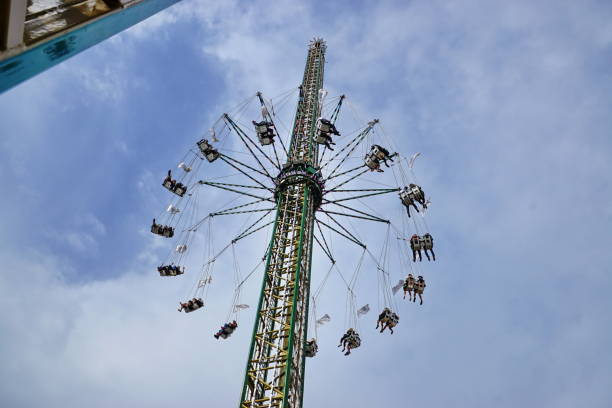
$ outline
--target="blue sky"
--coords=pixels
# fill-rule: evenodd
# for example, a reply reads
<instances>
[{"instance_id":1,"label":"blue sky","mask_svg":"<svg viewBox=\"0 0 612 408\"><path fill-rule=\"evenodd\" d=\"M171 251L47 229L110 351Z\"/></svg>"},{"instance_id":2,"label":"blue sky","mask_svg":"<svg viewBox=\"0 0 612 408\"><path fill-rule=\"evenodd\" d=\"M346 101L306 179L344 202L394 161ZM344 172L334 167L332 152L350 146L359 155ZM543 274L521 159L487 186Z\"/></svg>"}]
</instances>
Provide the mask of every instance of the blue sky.
<instances>
[{"instance_id":1,"label":"blue sky","mask_svg":"<svg viewBox=\"0 0 612 408\"><path fill-rule=\"evenodd\" d=\"M222 260L217 281L208 296L209 310L188 316L176 314L175 305L193 282L193 274L172 281L159 279L154 269L169 247L147 231L151 218L169 203L158 182L224 110L259 90L273 96L296 86L301 79L307 43L314 35L326 38L328 46L325 80L331 96L345 92L366 118L380 117L386 132L404 155L422 152L415 172L433 202L427 221L436 239L437 262L421 267L429 283L422 308L399 301L401 321L393 337L374 333L374 311L361 320L364 344L347 359L334 347L343 330L345 292L337 276L331 277L317 309L330 314L333 321L319 330L320 354L307 362L306 406L488 406L605 407L612 405L610 345L612 341L610 255L612 214L611 117L612 7L605 2L456 2L430 1L362 3L224 2L186 1L0 95L0 171L4 174L0 258L6 270L0 276L1 405L9 407L60 406L122 407L200 404L207 407L232 407L237 405L253 317L252 310L243 314L240 329L230 341L216 342L211 335L224 318L231 299L231 259ZM375 272L364 272L357 303L377 306ZM337 240L341 269L350 275L355 251ZM217 207L228 197L210 191L200 197L204 210ZM250 279L243 301L255 305L261 274ZM260 241L245 241L244 260L261 256ZM321 253L315 256L315 284L327 269ZM379 209L397 214L397 199L391 196ZM406 271L396 270L391 275L397 280ZM243 272L254 266L244 261Z\"/></svg>"}]
</instances>

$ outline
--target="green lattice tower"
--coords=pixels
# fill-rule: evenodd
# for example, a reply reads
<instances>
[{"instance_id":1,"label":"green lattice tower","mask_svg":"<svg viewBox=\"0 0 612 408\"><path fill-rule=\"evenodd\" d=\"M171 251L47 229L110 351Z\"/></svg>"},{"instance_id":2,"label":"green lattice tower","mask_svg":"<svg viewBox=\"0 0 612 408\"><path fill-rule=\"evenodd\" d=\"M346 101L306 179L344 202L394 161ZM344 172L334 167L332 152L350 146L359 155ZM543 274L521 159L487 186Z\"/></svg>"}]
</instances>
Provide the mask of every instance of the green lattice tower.
<instances>
[{"instance_id":1,"label":"green lattice tower","mask_svg":"<svg viewBox=\"0 0 612 408\"><path fill-rule=\"evenodd\" d=\"M316 124L319 114L319 91L323 85L325 42L319 38L310 43L302 85L302 90L295 117L287 162L276 180L276 216L271 240L269 244L266 265L247 364L240 404L240 408L262 408L266 407L292 408L301 407L303 398L305 358L304 349L307 331L314 220L315 211L321 203L322 191L321 178L316 169L318 162L318 144L314 142Z\"/></svg>"}]
</instances>

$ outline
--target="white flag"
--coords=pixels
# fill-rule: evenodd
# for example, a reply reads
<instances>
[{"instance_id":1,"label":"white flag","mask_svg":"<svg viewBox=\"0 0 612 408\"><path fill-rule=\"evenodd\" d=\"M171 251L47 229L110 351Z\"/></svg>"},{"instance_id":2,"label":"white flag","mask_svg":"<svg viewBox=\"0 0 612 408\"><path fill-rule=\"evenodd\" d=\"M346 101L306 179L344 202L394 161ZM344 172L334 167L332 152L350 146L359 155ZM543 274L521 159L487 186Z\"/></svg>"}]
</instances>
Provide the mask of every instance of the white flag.
<instances>
[{"instance_id":1,"label":"white flag","mask_svg":"<svg viewBox=\"0 0 612 408\"><path fill-rule=\"evenodd\" d=\"M369 304L367 304L358 309L357 312L358 316L364 315L368 313L370 311L370 307Z\"/></svg>"},{"instance_id":2,"label":"white flag","mask_svg":"<svg viewBox=\"0 0 612 408\"><path fill-rule=\"evenodd\" d=\"M238 305L234 305L234 312L238 311L239 310L248 309L250 306L246 304L236 304Z\"/></svg>"},{"instance_id":3,"label":"white flag","mask_svg":"<svg viewBox=\"0 0 612 408\"><path fill-rule=\"evenodd\" d=\"M216 133L214 128L210 128L209 131L209 133L211 137L211 142L215 143L219 141L216 137Z\"/></svg>"},{"instance_id":4,"label":"white flag","mask_svg":"<svg viewBox=\"0 0 612 408\"><path fill-rule=\"evenodd\" d=\"M321 104L325 98L328 94L328 91L322 88L322 89L319 90L319 103Z\"/></svg>"},{"instance_id":5,"label":"white flag","mask_svg":"<svg viewBox=\"0 0 612 408\"><path fill-rule=\"evenodd\" d=\"M319 326L323 325L331 320L330 316L327 313L317 320L316 321L317 326Z\"/></svg>"},{"instance_id":6,"label":"white flag","mask_svg":"<svg viewBox=\"0 0 612 408\"><path fill-rule=\"evenodd\" d=\"M412 170L415 161L421 154L422 153L418 152L411 156L411 158L409 160L409 168L411 168Z\"/></svg>"},{"instance_id":7,"label":"white flag","mask_svg":"<svg viewBox=\"0 0 612 408\"><path fill-rule=\"evenodd\" d=\"M404 280L399 280L397 284L396 285L392 287L392 292L394 296L403 286L404 282Z\"/></svg>"},{"instance_id":8,"label":"white flag","mask_svg":"<svg viewBox=\"0 0 612 408\"><path fill-rule=\"evenodd\" d=\"M183 170L188 173L189 172L193 169L192 168L188 166L183 162L180 162L177 167Z\"/></svg>"},{"instance_id":9,"label":"white flag","mask_svg":"<svg viewBox=\"0 0 612 408\"><path fill-rule=\"evenodd\" d=\"M174 214L176 214L180 212L180 209L171 204L170 204L167 209L166 211L169 213Z\"/></svg>"}]
</instances>

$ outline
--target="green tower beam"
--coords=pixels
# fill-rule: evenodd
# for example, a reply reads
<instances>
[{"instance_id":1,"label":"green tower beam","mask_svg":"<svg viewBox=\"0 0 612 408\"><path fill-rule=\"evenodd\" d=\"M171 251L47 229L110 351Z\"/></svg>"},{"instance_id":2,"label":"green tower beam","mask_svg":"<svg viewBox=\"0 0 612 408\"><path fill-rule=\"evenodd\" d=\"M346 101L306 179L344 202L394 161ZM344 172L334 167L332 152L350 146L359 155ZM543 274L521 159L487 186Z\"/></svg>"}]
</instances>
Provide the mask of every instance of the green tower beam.
<instances>
[{"instance_id":1,"label":"green tower beam","mask_svg":"<svg viewBox=\"0 0 612 408\"><path fill-rule=\"evenodd\" d=\"M287 162L276 179L276 216L269 248L261 291L246 368L239 408L296 408L302 405L305 362L304 346L306 342L315 212L321 202L322 192L318 181L318 145L313 141L319 112L319 91L323 85L324 63L326 46L323 40L315 39L310 43L302 85L301 94L295 117Z\"/></svg>"}]
</instances>

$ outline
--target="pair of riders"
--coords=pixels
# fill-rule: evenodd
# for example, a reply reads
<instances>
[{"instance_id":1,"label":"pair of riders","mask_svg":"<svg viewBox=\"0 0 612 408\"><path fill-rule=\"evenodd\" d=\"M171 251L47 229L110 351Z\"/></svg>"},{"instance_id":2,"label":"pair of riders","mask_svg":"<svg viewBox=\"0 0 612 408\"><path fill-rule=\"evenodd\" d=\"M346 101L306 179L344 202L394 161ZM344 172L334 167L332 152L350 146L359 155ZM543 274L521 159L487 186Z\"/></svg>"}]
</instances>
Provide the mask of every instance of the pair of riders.
<instances>
[{"instance_id":1,"label":"pair of riders","mask_svg":"<svg viewBox=\"0 0 612 408\"><path fill-rule=\"evenodd\" d=\"M168 265L164 265L160 266L159 265L157 269L161 276L173 276L180 275L184 273L184 268L182 268L176 265L172 264Z\"/></svg>"},{"instance_id":2,"label":"pair of riders","mask_svg":"<svg viewBox=\"0 0 612 408\"><path fill-rule=\"evenodd\" d=\"M340 136L340 132L338 131L333 123L327 119L323 118L319 118L318 123L318 132L317 143L325 145L329 150L335 150L330 146L335 144L332 139L331 135L335 135Z\"/></svg>"},{"instance_id":3,"label":"pair of riders","mask_svg":"<svg viewBox=\"0 0 612 408\"><path fill-rule=\"evenodd\" d=\"M265 120L261 121L262 122L257 122L253 120L252 122L255 127L256 132L259 140L262 145L266 145L270 144L274 142L275 133L274 128L272 123Z\"/></svg>"},{"instance_id":4,"label":"pair of riders","mask_svg":"<svg viewBox=\"0 0 612 408\"><path fill-rule=\"evenodd\" d=\"M204 155L209 162L212 162L218 158L220 154L219 153L216 149L214 149L207 139L201 139L201 140L197 142L197 145L202 154Z\"/></svg>"},{"instance_id":5,"label":"pair of riders","mask_svg":"<svg viewBox=\"0 0 612 408\"><path fill-rule=\"evenodd\" d=\"M235 320L229 323L225 323L215 335L214 333L214 337L217 339L221 338L225 339L231 335L235 330L238 326L237 322Z\"/></svg>"},{"instance_id":6,"label":"pair of riders","mask_svg":"<svg viewBox=\"0 0 612 408\"><path fill-rule=\"evenodd\" d=\"M156 220L154 217L153 222L151 228L151 232L157 235L158 235L170 238L173 237L174 233L174 228L166 225L158 224L157 225Z\"/></svg>"},{"instance_id":7,"label":"pair of riders","mask_svg":"<svg viewBox=\"0 0 612 408\"><path fill-rule=\"evenodd\" d=\"M423 297L422 297L426 284L424 279L421 275L415 280L411 272L406 279L403 286L404 292L404 299L406 298L406 294L409 293L409 300L416 301L416 295L418 294L420 300L420 304L423 305Z\"/></svg>"},{"instance_id":8,"label":"pair of riders","mask_svg":"<svg viewBox=\"0 0 612 408\"><path fill-rule=\"evenodd\" d=\"M187 190L184 184L180 182L177 182L174 178L173 180L172 176L170 168L167 173L167 175L162 184L164 186L170 190L170 191L175 192L180 195L184 194Z\"/></svg>"},{"instance_id":9,"label":"pair of riders","mask_svg":"<svg viewBox=\"0 0 612 408\"><path fill-rule=\"evenodd\" d=\"M390 167L387 160L394 161L393 158L399 154L396 152L392 154L386 149L379 145L376 144L371 146L370 152L366 155L365 160L366 165L370 168L371 171L384 172L381 168L380 163L381 159L383 161L386 167Z\"/></svg>"},{"instance_id":10,"label":"pair of riders","mask_svg":"<svg viewBox=\"0 0 612 408\"><path fill-rule=\"evenodd\" d=\"M204 304L201 298L194 298L184 303L180 301L180 306L178 309L179 313L180 312L184 310L187 313L198 309L204 306Z\"/></svg>"},{"instance_id":11,"label":"pair of riders","mask_svg":"<svg viewBox=\"0 0 612 408\"><path fill-rule=\"evenodd\" d=\"M341 352L345 352L345 355L349 355L352 349L359 347L361 342L358 334L353 328L349 328L345 334L341 337L339 347L343 347Z\"/></svg>"},{"instance_id":12,"label":"pair of riders","mask_svg":"<svg viewBox=\"0 0 612 408\"><path fill-rule=\"evenodd\" d=\"M419 208L416 205L417 201L424 208L422 209L427 209L427 203L424 192L421 187L413 183L410 183L409 186L405 186L400 193L400 198L405 206L409 217L410 217L410 206L413 206L416 212L420 212Z\"/></svg>"},{"instance_id":13,"label":"pair of riders","mask_svg":"<svg viewBox=\"0 0 612 408\"><path fill-rule=\"evenodd\" d=\"M410 238L410 246L412 251L413 257L413 262L416 262L416 258L418 254L419 261L422 261L421 250L424 250L426 256L429 262L431 259L429 253L430 250L434 262L435 260L435 254L433 250L433 237L428 232L421 237L415 234Z\"/></svg>"},{"instance_id":14,"label":"pair of riders","mask_svg":"<svg viewBox=\"0 0 612 408\"><path fill-rule=\"evenodd\" d=\"M399 321L399 317L396 313L392 312L390 308L385 307L380 315L379 315L376 327L377 330L380 326L381 328L380 333L383 333L386 328L390 328L389 329L392 335L394 333L392 328L397 325Z\"/></svg>"}]
</instances>

